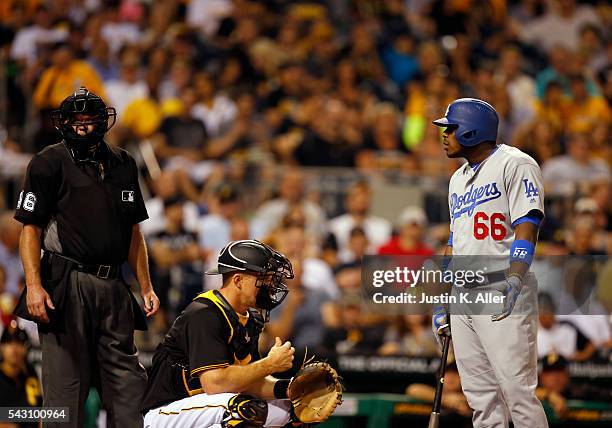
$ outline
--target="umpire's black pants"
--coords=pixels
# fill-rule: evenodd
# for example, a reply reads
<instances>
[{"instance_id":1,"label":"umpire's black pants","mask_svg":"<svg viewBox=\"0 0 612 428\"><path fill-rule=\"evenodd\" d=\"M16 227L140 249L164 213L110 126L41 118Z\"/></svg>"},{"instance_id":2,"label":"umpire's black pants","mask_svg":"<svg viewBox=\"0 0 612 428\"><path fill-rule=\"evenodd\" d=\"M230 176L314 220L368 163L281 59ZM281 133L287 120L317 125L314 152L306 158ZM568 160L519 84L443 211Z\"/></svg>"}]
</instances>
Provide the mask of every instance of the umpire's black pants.
<instances>
[{"instance_id":1,"label":"umpire's black pants","mask_svg":"<svg viewBox=\"0 0 612 428\"><path fill-rule=\"evenodd\" d=\"M93 275L71 271L63 307L64 332L45 332L39 329L42 349L42 375L44 406L70 407L70 423L47 423L43 426L61 428L82 427L84 422L84 405L91 383L99 387L103 404L107 412L108 427L129 428L143 426L142 416L139 412L139 406L146 383L146 372L139 363L133 339L134 331L134 316L128 289L121 279L100 279Z\"/></svg>"}]
</instances>

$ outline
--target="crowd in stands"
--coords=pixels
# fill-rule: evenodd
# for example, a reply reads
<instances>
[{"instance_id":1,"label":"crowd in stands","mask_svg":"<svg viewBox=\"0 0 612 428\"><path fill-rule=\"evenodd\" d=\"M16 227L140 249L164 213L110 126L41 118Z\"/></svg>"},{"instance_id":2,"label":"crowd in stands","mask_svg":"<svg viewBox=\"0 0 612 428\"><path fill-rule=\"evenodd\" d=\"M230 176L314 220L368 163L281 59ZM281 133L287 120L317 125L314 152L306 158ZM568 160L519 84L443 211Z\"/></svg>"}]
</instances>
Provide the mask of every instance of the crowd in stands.
<instances>
[{"instance_id":1,"label":"crowd in stands","mask_svg":"<svg viewBox=\"0 0 612 428\"><path fill-rule=\"evenodd\" d=\"M0 310L5 325L23 282L18 252L20 225L11 218L27 162L33 153L61 139L50 121L50 111L82 84L118 110L117 124L107 135L109 143L128 149L138 159L149 218L141 225L148 242L154 285L163 305L146 336L139 338L141 349L153 349L181 309L199 292L219 286L216 278L202 276L229 240L255 238L269 243L292 260L296 275L286 302L272 314L268 335L327 352L419 356L438 354L428 315L382 316L366 312L359 301L362 256L376 254L441 255L448 239L447 183L460 161L447 159L440 145L439 129L431 125L453 99L468 95L491 102L501 117L499 141L525 150L541 164L547 197L547 210L537 251L540 256L603 256L592 286L584 291L584 269L542 287L547 293L554 284L575 298L580 293L598 297L599 318L557 318L549 295L541 297L541 357L555 351L571 362L609 357L612 343L608 313L612 310L612 263L604 257L612 255L612 5L606 1L550 0L479 1L471 0L163 0L3 0L0 5ZM554 261L533 268L554 270ZM391 186L407 193L384 193Z\"/></svg>"}]
</instances>

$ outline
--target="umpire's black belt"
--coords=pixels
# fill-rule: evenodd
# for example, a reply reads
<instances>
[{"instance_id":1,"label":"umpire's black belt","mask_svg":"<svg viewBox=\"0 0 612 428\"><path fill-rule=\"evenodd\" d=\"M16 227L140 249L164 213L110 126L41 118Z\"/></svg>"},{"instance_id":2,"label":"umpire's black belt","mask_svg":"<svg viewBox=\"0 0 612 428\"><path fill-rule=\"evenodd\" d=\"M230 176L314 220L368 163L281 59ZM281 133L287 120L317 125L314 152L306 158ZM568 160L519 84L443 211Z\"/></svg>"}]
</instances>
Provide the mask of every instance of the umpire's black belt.
<instances>
[{"instance_id":1,"label":"umpire's black belt","mask_svg":"<svg viewBox=\"0 0 612 428\"><path fill-rule=\"evenodd\" d=\"M50 258L57 257L70 261L73 269L81 272L93 275L101 279L115 279L119 277L121 265L111 265L85 264L64 255L54 252L50 252Z\"/></svg>"}]
</instances>

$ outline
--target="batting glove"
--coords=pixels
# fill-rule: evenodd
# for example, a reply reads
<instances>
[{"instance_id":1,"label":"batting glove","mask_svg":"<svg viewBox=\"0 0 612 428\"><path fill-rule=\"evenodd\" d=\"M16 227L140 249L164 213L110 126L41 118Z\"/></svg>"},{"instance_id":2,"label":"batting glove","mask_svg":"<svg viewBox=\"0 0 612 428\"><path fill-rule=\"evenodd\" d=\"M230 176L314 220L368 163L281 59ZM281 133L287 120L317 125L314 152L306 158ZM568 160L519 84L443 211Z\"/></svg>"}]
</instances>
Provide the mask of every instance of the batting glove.
<instances>
[{"instance_id":1,"label":"batting glove","mask_svg":"<svg viewBox=\"0 0 612 428\"><path fill-rule=\"evenodd\" d=\"M442 349L442 336L451 336L450 325L450 315L446 306L436 306L433 311L432 322L432 327L434 334L436 340L440 349Z\"/></svg>"},{"instance_id":2,"label":"batting glove","mask_svg":"<svg viewBox=\"0 0 612 428\"><path fill-rule=\"evenodd\" d=\"M495 314L491 317L492 321L499 321L504 319L510 315L521 292L523 286L521 280L518 276L513 275L506 278L506 284L505 288L502 292L505 297L503 310L501 313Z\"/></svg>"}]
</instances>

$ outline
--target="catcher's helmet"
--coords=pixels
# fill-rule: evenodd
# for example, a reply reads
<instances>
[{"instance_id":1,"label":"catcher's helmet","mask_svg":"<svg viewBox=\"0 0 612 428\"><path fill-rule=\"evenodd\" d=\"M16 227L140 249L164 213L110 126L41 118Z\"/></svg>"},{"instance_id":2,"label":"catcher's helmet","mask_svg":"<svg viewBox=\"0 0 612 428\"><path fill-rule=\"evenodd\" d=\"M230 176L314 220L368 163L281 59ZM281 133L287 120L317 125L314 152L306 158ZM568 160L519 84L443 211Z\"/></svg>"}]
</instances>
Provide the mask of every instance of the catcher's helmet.
<instances>
[{"instance_id":1,"label":"catcher's helmet","mask_svg":"<svg viewBox=\"0 0 612 428\"><path fill-rule=\"evenodd\" d=\"M256 285L260 290L257 296L257 307L268 311L279 305L289 292L287 286L281 282L285 279L290 279L294 277L291 263L286 257L269 246L256 240L240 240L231 242L223 248L219 256L217 268L206 271L205 274L222 274L241 271L254 274L259 277Z\"/></svg>"},{"instance_id":2,"label":"catcher's helmet","mask_svg":"<svg viewBox=\"0 0 612 428\"><path fill-rule=\"evenodd\" d=\"M445 117L433 121L434 125L442 127L456 127L455 133L458 143L464 146L474 146L483 142L495 142L497 138L499 119L498 115L493 106L486 102L475 98L461 98L452 102L448 107L446 111Z\"/></svg>"},{"instance_id":3,"label":"catcher's helmet","mask_svg":"<svg viewBox=\"0 0 612 428\"><path fill-rule=\"evenodd\" d=\"M52 116L53 124L67 141L73 141L77 142L95 140L100 140L109 129L114 125L116 118L116 113L115 109L111 107L107 107L102 98L86 89L85 87L81 87L80 89L69 96L60 104L60 107L52 112ZM96 125L92 133L84 136L82 136L75 132L73 125L91 124ZM89 120L76 120L76 114L91 116Z\"/></svg>"}]
</instances>

